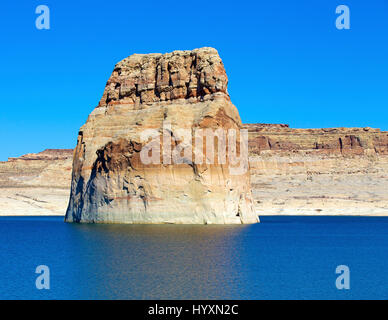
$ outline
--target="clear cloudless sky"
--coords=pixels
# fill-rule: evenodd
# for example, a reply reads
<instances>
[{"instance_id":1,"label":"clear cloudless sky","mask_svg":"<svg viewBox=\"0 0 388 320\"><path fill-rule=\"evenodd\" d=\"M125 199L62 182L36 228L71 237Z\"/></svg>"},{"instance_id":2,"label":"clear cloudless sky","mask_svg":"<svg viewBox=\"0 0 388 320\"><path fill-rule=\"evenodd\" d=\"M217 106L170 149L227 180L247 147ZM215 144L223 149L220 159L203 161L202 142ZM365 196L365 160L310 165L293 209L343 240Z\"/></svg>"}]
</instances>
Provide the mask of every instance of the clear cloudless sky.
<instances>
[{"instance_id":1,"label":"clear cloudless sky","mask_svg":"<svg viewBox=\"0 0 388 320\"><path fill-rule=\"evenodd\" d=\"M49 148L71 148L75 147L78 130L100 99L106 82L117 62L134 53L168 52L180 49L184 50L207 46L216 47L223 61L229 78L229 93L233 102L238 108L243 122L286 123L295 128L370 126L388 130L388 0L326 0L182 1L68 0L1 0L0 12L0 131L1 137L0 160ZM50 8L50 30L38 30L35 26L35 8L42 3ZM336 30L336 7L342 3L350 7L350 30Z\"/></svg>"}]
</instances>

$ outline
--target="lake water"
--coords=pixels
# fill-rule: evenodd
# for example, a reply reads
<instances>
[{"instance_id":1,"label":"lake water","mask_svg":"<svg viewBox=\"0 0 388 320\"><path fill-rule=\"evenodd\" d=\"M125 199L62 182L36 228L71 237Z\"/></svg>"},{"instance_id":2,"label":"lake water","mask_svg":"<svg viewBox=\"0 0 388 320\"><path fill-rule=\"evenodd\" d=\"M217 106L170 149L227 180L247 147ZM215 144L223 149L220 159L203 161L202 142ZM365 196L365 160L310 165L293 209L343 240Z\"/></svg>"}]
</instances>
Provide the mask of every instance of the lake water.
<instances>
[{"instance_id":1,"label":"lake water","mask_svg":"<svg viewBox=\"0 0 388 320\"><path fill-rule=\"evenodd\" d=\"M0 217L0 299L372 299L388 299L388 218L366 217L261 217L262 223L253 225L218 226L214 225L85 225L64 223L62 217ZM35 268L39 265L47 265L50 269L50 290L38 290L35 286ZM337 275L334 271L338 265L347 265L350 270L350 290L337 290L335 283Z\"/></svg>"}]
</instances>

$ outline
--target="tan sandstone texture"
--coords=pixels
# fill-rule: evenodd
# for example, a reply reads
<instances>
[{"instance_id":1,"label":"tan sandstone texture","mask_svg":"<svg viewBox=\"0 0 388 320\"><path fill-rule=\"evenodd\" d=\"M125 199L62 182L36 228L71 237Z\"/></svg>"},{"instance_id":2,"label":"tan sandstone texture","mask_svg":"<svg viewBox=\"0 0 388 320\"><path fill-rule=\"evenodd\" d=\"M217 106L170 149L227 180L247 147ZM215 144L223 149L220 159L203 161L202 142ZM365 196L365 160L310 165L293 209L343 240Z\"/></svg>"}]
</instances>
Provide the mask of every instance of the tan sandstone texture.
<instances>
[{"instance_id":1,"label":"tan sandstone texture","mask_svg":"<svg viewBox=\"0 0 388 320\"><path fill-rule=\"evenodd\" d=\"M252 187L256 210L261 215L388 215L388 132L382 132L378 129L364 128L291 129L288 125L257 124L245 124L245 128L249 129L249 147Z\"/></svg>"},{"instance_id":2,"label":"tan sandstone texture","mask_svg":"<svg viewBox=\"0 0 388 320\"><path fill-rule=\"evenodd\" d=\"M64 215L68 201L70 190L71 174L73 150L68 150L49 149L36 154L29 154L16 158L9 158L7 162L0 162L0 215Z\"/></svg>"},{"instance_id":3,"label":"tan sandstone texture","mask_svg":"<svg viewBox=\"0 0 388 320\"><path fill-rule=\"evenodd\" d=\"M193 154L185 152L193 139L181 134L180 129L186 129L191 133L199 129L212 129L235 130L237 136L236 151L238 156L245 146L240 136L241 121L236 107L231 103L227 90L228 79L222 62L216 50L212 48L202 48L191 51L176 51L165 54L135 54L117 63L107 83L101 100L79 132L78 141L74 154L70 200L65 219L69 222L128 223L244 224L259 222L253 207L251 191L248 158L243 173L233 174L231 170L234 164L227 153L226 162L217 161L218 151L213 164L191 162L195 155L205 150L205 145L200 149L193 148ZM142 136L148 128L164 137L155 141L162 151L158 159L163 163L148 163L142 160L142 153L153 141ZM176 157L180 159L180 164L163 160L171 151L170 143L177 151Z\"/></svg>"}]
</instances>

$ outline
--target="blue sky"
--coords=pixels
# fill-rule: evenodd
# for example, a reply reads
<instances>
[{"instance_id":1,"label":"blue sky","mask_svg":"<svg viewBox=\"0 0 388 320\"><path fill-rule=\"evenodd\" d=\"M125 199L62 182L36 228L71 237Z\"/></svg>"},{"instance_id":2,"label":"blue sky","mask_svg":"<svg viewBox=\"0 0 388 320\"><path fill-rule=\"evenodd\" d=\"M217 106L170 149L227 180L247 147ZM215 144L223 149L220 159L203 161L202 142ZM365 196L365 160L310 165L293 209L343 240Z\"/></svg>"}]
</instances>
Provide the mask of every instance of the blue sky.
<instances>
[{"instance_id":1,"label":"blue sky","mask_svg":"<svg viewBox=\"0 0 388 320\"><path fill-rule=\"evenodd\" d=\"M357 1L353 0L237 1L214 1L204 2L182 1L127 1L121 0L95 1L26 1L4 0L1 5L0 26L1 47L0 54L0 124L1 141L0 160L31 152L38 152L46 148L71 148L75 147L78 130L98 102L115 63L134 53L168 52L179 49L192 49L205 46L215 47L223 60L229 79L229 91L232 101L238 108L243 122L287 123L296 128L368 126L388 129L388 0ZM35 8L42 3L50 8L51 30L38 30L35 26ZM336 7L341 4L349 5L351 30L336 30Z\"/></svg>"}]
</instances>

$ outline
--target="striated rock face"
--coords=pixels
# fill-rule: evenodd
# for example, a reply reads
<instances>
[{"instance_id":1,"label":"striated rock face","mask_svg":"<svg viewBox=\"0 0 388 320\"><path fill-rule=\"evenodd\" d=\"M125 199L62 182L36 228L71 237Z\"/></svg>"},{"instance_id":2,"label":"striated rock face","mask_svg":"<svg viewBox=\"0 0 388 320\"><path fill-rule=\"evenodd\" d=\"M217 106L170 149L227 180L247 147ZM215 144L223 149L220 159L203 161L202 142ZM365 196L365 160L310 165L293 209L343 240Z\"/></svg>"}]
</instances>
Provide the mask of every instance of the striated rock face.
<instances>
[{"instance_id":1,"label":"striated rock face","mask_svg":"<svg viewBox=\"0 0 388 320\"><path fill-rule=\"evenodd\" d=\"M49 161L56 160L62 160L69 159L73 157L73 149L45 149L44 151L37 153L32 153L26 154L16 158L12 157L7 159L10 162L14 161L37 160L45 160Z\"/></svg>"},{"instance_id":2,"label":"striated rock face","mask_svg":"<svg viewBox=\"0 0 388 320\"><path fill-rule=\"evenodd\" d=\"M116 65L112 74L108 81L103 95L98 107L105 107L106 105L125 104L148 104L156 102L195 98L190 100L196 101L212 94L223 94L227 97L227 87L228 79L222 62L216 50L209 48L204 48L191 51L177 51L163 55L159 54L151 54L145 55L139 54L135 54L123 60Z\"/></svg>"},{"instance_id":3,"label":"striated rock face","mask_svg":"<svg viewBox=\"0 0 388 320\"><path fill-rule=\"evenodd\" d=\"M366 128L293 129L286 125L274 125L248 124L243 126L249 129L249 154L252 190L257 212L262 215L388 215L388 199L386 191L388 187L388 132L382 132L378 129Z\"/></svg>"},{"instance_id":4,"label":"striated rock face","mask_svg":"<svg viewBox=\"0 0 388 320\"><path fill-rule=\"evenodd\" d=\"M7 162L0 162L0 216L7 215L64 215L70 192L71 173L73 154L73 150L59 149L47 149L39 153L30 153L17 158L9 158Z\"/></svg>"},{"instance_id":5,"label":"striated rock face","mask_svg":"<svg viewBox=\"0 0 388 320\"><path fill-rule=\"evenodd\" d=\"M259 154L266 151L289 152L309 152L309 154L344 155L344 156L373 154L388 155L388 132L381 132L380 129L367 128L335 128L313 129L295 129L291 128L287 125L281 124L245 124L244 127L249 130L249 149L251 154Z\"/></svg>"},{"instance_id":6,"label":"striated rock face","mask_svg":"<svg viewBox=\"0 0 388 320\"><path fill-rule=\"evenodd\" d=\"M237 110L230 100L227 90L227 78L223 64L216 50L211 48L203 48L190 51L176 51L165 54L133 55L118 63L108 81L102 98L97 107L90 115L86 123L80 130L74 156L70 199L65 220L71 222L131 223L191 223L195 224L218 223L250 223L259 222L253 207L250 185L249 167L246 141L241 131L241 121ZM208 153L209 140L207 133L202 141L196 137L204 132L210 132L217 136L213 153Z\"/></svg>"}]
</instances>

